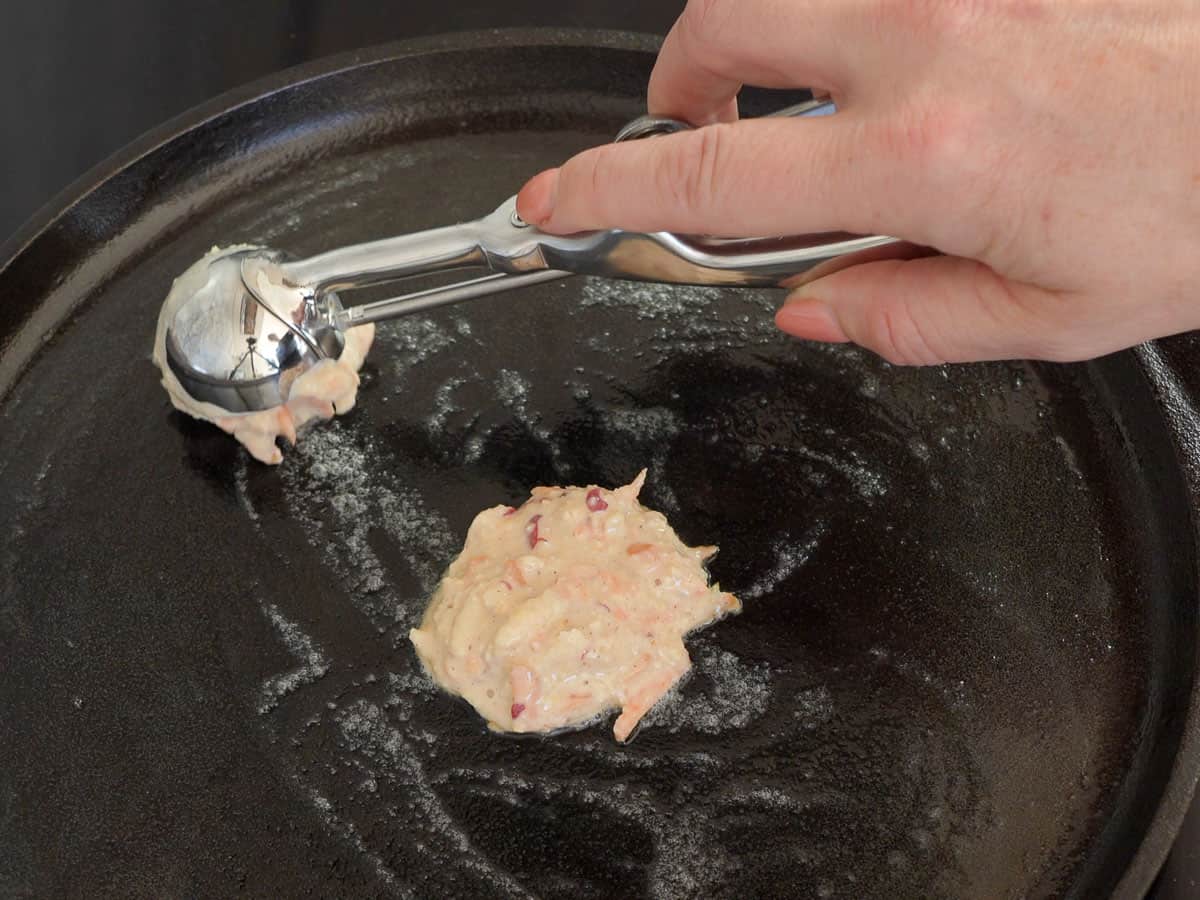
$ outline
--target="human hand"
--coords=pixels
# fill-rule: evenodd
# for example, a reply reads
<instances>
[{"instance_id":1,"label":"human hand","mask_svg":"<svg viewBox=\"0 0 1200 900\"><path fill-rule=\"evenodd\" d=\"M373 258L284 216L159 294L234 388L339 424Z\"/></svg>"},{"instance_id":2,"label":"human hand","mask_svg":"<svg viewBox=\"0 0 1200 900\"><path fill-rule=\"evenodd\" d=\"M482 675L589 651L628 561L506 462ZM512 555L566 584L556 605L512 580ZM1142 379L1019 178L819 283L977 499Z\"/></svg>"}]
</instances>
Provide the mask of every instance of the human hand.
<instances>
[{"instance_id":1,"label":"human hand","mask_svg":"<svg viewBox=\"0 0 1200 900\"><path fill-rule=\"evenodd\" d=\"M648 110L707 128L591 149L529 181L517 199L523 218L554 234L609 227L750 237L838 230L890 235L941 254L866 262L798 285L775 317L781 330L819 341L854 341L899 364L1014 358L1078 361L1200 326L1200 5L1181 0L692 0L666 39L649 83ZM744 83L767 87L810 87L835 99L837 114L809 119L737 119L736 95Z\"/></svg>"}]
</instances>

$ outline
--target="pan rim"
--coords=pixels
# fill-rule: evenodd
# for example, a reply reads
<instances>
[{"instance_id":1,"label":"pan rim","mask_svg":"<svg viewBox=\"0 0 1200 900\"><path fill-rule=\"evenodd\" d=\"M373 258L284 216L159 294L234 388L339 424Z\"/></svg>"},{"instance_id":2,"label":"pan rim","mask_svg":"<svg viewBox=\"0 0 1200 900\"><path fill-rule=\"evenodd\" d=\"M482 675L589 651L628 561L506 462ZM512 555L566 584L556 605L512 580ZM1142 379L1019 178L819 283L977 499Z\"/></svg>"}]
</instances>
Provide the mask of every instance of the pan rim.
<instances>
[{"instance_id":1,"label":"pan rim","mask_svg":"<svg viewBox=\"0 0 1200 900\"><path fill-rule=\"evenodd\" d=\"M1158 804L1141 840L1113 894L1113 898L1142 898L1149 892L1176 843L1179 832L1195 798L1200 776L1200 693L1194 680L1180 734L1179 744ZM1165 397L1178 392L1188 394L1183 376L1159 351L1159 347L1173 339L1169 338L1160 341L1152 341L1128 351L1133 357L1139 371L1160 401L1159 413L1166 418L1163 403ZM1194 546L1200 536L1200 512L1194 499L1200 486L1184 462L1185 448L1180 445L1178 430L1169 419L1167 423L1183 479L1190 491L1189 514L1192 526L1191 540ZM1200 644L1193 659L1200 666Z\"/></svg>"},{"instance_id":2,"label":"pan rim","mask_svg":"<svg viewBox=\"0 0 1200 900\"><path fill-rule=\"evenodd\" d=\"M0 244L0 275L49 227L113 176L196 127L271 95L350 70L364 68L416 56L515 46L536 47L609 47L622 50L656 52L662 41L660 36L642 32L605 29L562 28L549 26L451 31L418 38L388 42L324 56L246 82L179 113L133 139L80 174L38 208Z\"/></svg>"},{"instance_id":3,"label":"pan rim","mask_svg":"<svg viewBox=\"0 0 1200 900\"><path fill-rule=\"evenodd\" d=\"M320 58L250 81L182 112L135 139L84 172L44 204L0 244L0 277L63 217L116 175L205 123L277 93L348 71L384 64L411 57L508 47L589 47L654 53L661 43L661 36L629 31L541 27L447 32L428 37L386 43ZM1113 898L1141 898L1149 891L1173 847L1200 780L1200 692L1193 681L1176 751L1157 806L1112 893ZM1159 398L1171 390L1171 380L1182 381L1182 375L1154 351L1157 341L1132 352L1139 370ZM1192 522L1192 542L1197 542L1197 508L1193 498L1189 503ZM1194 493L1200 487L1180 459L1184 479ZM51 334L62 326L64 319L54 321ZM0 384L0 403L6 398L5 386ZM14 373L14 383L20 379L25 366ZM1167 423L1173 437L1178 436L1175 426ZM1195 657L1200 672L1200 649Z\"/></svg>"}]
</instances>

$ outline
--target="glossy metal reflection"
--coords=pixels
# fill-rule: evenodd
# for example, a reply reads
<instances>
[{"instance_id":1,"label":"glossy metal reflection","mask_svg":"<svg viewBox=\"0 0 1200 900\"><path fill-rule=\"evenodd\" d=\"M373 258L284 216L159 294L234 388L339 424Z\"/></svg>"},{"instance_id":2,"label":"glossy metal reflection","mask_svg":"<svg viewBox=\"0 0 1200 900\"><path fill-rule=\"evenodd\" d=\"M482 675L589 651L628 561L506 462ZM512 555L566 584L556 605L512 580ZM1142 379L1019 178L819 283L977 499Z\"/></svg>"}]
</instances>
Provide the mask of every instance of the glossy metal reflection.
<instances>
[{"instance_id":1,"label":"glossy metal reflection","mask_svg":"<svg viewBox=\"0 0 1200 900\"><path fill-rule=\"evenodd\" d=\"M628 280L697 285L772 287L833 260L846 261L896 242L891 238L836 233L772 238L738 239L608 230L562 236L547 234L519 219L513 196L488 216L475 221L336 249L307 259L289 261L269 248L244 248L210 257L205 282L180 305L167 331L167 352L172 370L188 393L234 412L261 410L281 403L281 375L340 354L347 328L577 274ZM343 309L338 292L440 272L480 268L489 274L386 300ZM646 115L626 125L616 139L635 139L687 129L686 122ZM813 101L776 112L786 116L826 115L834 110L829 102Z\"/></svg>"}]
</instances>

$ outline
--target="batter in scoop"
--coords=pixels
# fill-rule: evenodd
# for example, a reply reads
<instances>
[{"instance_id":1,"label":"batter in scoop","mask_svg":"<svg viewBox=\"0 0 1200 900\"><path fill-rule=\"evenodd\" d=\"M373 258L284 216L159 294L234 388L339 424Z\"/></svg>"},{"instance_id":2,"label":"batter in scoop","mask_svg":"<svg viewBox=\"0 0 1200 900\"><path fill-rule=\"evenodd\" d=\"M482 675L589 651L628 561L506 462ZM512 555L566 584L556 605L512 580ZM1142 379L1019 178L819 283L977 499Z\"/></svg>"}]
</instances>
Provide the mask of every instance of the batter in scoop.
<instances>
[{"instance_id":1,"label":"batter in scoop","mask_svg":"<svg viewBox=\"0 0 1200 900\"><path fill-rule=\"evenodd\" d=\"M285 403L268 409L254 412L232 412L212 403L198 400L189 395L167 363L166 338L168 326L179 307L193 295L206 278L209 260L223 251L214 247L211 252L176 279L160 311L153 351L153 361L160 371L162 385L175 409L195 418L211 422L235 438L259 461L273 465L282 462L282 453L276 442L280 436L294 446L298 435L310 424L349 412L354 407L360 379L358 374L374 339L375 325L369 324L349 329L345 335L345 345L339 359L323 359L280 386Z\"/></svg>"},{"instance_id":2,"label":"batter in scoop","mask_svg":"<svg viewBox=\"0 0 1200 900\"><path fill-rule=\"evenodd\" d=\"M433 597L420 627L409 634L423 665L443 688L466 699L497 731L544 732L583 724L610 710L620 709L613 735L624 742L642 717L691 667L683 636L741 608L736 597L710 585L703 564L717 548L685 546L661 514L641 506L637 499L645 478L644 469L631 484L611 491L596 487L537 487L521 508L498 506L481 512L471 525L463 550L450 566Z\"/></svg>"}]
</instances>

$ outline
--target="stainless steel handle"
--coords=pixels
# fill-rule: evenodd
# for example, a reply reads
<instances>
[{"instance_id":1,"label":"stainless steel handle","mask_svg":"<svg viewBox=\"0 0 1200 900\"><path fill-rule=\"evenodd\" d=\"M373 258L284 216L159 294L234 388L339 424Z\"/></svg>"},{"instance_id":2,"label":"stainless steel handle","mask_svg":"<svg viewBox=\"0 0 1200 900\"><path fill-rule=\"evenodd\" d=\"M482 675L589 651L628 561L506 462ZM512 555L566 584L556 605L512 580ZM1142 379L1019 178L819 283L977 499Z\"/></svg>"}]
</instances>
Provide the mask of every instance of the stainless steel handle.
<instances>
[{"instance_id":1,"label":"stainless steel handle","mask_svg":"<svg viewBox=\"0 0 1200 900\"><path fill-rule=\"evenodd\" d=\"M548 269L516 275L494 273L464 282L429 289L397 297L337 310L334 314L334 326L343 331L354 326L383 321L440 307L572 276L572 272Z\"/></svg>"},{"instance_id":2,"label":"stainless steel handle","mask_svg":"<svg viewBox=\"0 0 1200 900\"><path fill-rule=\"evenodd\" d=\"M319 300L324 294L393 281L414 275L481 266L493 273L468 281L338 311L335 316L344 328L576 274L583 274L620 279L702 285L773 286L833 259L850 256L894 242L894 238L840 233L749 239L737 239L682 235L665 232L643 233L612 229L565 236L547 234L520 221L512 197L489 216L472 222L342 248L282 266L284 281ZM617 140L636 139L688 129L687 123L663 117L643 116L628 123L617 135ZM832 101L817 99L776 111L771 117L807 117L827 115L836 111Z\"/></svg>"},{"instance_id":3,"label":"stainless steel handle","mask_svg":"<svg viewBox=\"0 0 1200 900\"><path fill-rule=\"evenodd\" d=\"M385 283L416 275L486 265L478 224L473 222L338 248L306 259L285 262L281 267L285 279L290 285L306 288L317 294L347 290Z\"/></svg>"}]
</instances>

